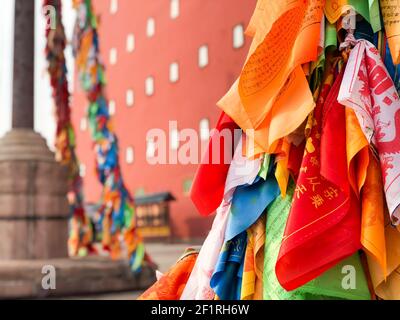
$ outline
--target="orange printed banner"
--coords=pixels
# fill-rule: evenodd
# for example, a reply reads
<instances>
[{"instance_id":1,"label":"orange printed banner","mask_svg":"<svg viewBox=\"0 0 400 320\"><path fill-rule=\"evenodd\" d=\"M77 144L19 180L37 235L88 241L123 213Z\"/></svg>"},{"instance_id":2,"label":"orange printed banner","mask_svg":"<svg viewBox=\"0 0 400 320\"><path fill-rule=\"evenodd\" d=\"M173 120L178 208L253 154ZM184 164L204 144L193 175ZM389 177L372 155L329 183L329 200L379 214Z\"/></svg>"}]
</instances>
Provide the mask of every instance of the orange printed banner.
<instances>
[{"instance_id":1,"label":"orange printed banner","mask_svg":"<svg viewBox=\"0 0 400 320\"><path fill-rule=\"evenodd\" d=\"M321 23L323 16L323 1L319 0L299 1L271 1L259 0L256 10L251 20L247 33L253 36L253 42L246 62L239 79L234 84L226 95L217 104L256 142L253 152L247 152L247 157L254 157L264 152L274 153L278 140L286 136L300 126L315 105L301 64L317 60L318 47L321 39Z\"/></svg>"},{"instance_id":2,"label":"orange printed banner","mask_svg":"<svg viewBox=\"0 0 400 320\"><path fill-rule=\"evenodd\" d=\"M371 153L365 184L362 190L362 217L361 242L368 256L373 258L379 265L381 269L381 272L386 278L387 274L386 247L385 240L385 228L384 224L385 206L382 177L380 169L379 160Z\"/></svg>"},{"instance_id":3,"label":"orange printed banner","mask_svg":"<svg viewBox=\"0 0 400 320\"><path fill-rule=\"evenodd\" d=\"M258 19L258 24L249 56L240 76L238 88L243 106L253 127L257 128L262 122L270 111L276 99L292 71L298 66L304 63L316 60L320 36L320 24L322 20L323 1L310 0L308 1L283 1L275 2L269 1L265 3L264 9L261 14L265 20ZM265 26L265 21L270 21L271 26Z\"/></svg>"},{"instance_id":4,"label":"orange printed banner","mask_svg":"<svg viewBox=\"0 0 400 320\"><path fill-rule=\"evenodd\" d=\"M385 215L385 239L387 263L387 274L385 275L379 262L373 257L369 255L367 256L369 269L372 281L376 295L381 298L387 300L400 300L400 229L395 227L391 224L388 212L386 210Z\"/></svg>"},{"instance_id":5,"label":"orange printed banner","mask_svg":"<svg viewBox=\"0 0 400 320\"><path fill-rule=\"evenodd\" d=\"M397 0L380 0L380 5L387 38L392 59L395 65L400 63L400 8L399 4Z\"/></svg>"}]
</instances>

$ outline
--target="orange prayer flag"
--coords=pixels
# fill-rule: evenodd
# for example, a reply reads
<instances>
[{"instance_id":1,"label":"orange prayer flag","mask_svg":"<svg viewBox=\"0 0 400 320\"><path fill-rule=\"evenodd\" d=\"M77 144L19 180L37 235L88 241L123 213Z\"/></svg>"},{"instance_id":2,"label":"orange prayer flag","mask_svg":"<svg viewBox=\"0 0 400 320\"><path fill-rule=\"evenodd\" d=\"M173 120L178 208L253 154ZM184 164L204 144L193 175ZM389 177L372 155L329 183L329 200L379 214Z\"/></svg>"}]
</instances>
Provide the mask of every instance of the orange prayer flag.
<instances>
[{"instance_id":1,"label":"orange prayer flag","mask_svg":"<svg viewBox=\"0 0 400 320\"><path fill-rule=\"evenodd\" d=\"M169 271L165 274L152 286L137 299L139 300L179 300L194 266L198 255L198 252L190 248Z\"/></svg>"},{"instance_id":2,"label":"orange prayer flag","mask_svg":"<svg viewBox=\"0 0 400 320\"><path fill-rule=\"evenodd\" d=\"M356 195L358 195L365 181L369 162L369 144L359 124L357 117L351 108L345 107L346 125L346 143L347 163L349 175L349 181Z\"/></svg>"},{"instance_id":3,"label":"orange prayer flag","mask_svg":"<svg viewBox=\"0 0 400 320\"><path fill-rule=\"evenodd\" d=\"M385 300L400 300L400 230L392 225L391 225L388 211L385 209L385 238L387 262L387 276L386 278L379 263L369 255L367 257L369 269L374 287L376 295Z\"/></svg>"},{"instance_id":4,"label":"orange prayer flag","mask_svg":"<svg viewBox=\"0 0 400 320\"><path fill-rule=\"evenodd\" d=\"M365 185L362 190L362 213L361 236L361 242L368 256L369 256L376 260L381 268L382 273L386 278L387 272L385 236L384 219L385 202L384 198L383 185L379 161L371 153Z\"/></svg>"},{"instance_id":5,"label":"orange prayer flag","mask_svg":"<svg viewBox=\"0 0 400 320\"><path fill-rule=\"evenodd\" d=\"M253 128L257 128L262 122L270 111L276 99L292 71L303 63L316 60L317 56L317 50L320 38L320 25L322 18L323 0L310 0L308 1L293 1L265 2L263 9L260 14L265 20L259 19L248 59L241 73L238 86L240 98Z\"/></svg>"},{"instance_id":6,"label":"orange prayer flag","mask_svg":"<svg viewBox=\"0 0 400 320\"><path fill-rule=\"evenodd\" d=\"M248 157L253 158L262 153L275 153L278 140L288 135L299 127L313 109L315 105L308 83L301 66L298 66L290 76L271 111L263 121L259 127L254 129L241 102L238 90L238 80L232 87L226 95L218 102L218 106L226 112L245 132L248 138L254 139L254 149L246 148Z\"/></svg>"},{"instance_id":7,"label":"orange prayer flag","mask_svg":"<svg viewBox=\"0 0 400 320\"><path fill-rule=\"evenodd\" d=\"M400 11L400 7L397 2L393 2L393 0L380 0L380 5L387 38L392 59L394 64L396 65L400 63L400 22L398 18Z\"/></svg>"},{"instance_id":8,"label":"orange prayer flag","mask_svg":"<svg viewBox=\"0 0 400 320\"><path fill-rule=\"evenodd\" d=\"M341 16L347 12L352 9L354 9L354 7L348 3L350 1L346 0L326 0L325 8L324 9L326 17L331 24L334 24Z\"/></svg>"},{"instance_id":9,"label":"orange prayer flag","mask_svg":"<svg viewBox=\"0 0 400 320\"><path fill-rule=\"evenodd\" d=\"M251 37L254 37L258 28L260 27L260 24L264 22L269 23L269 20L262 20L263 18L262 14L264 11L264 9L268 0L258 0L257 3L256 7L251 18L248 26L245 32L245 34Z\"/></svg>"},{"instance_id":10,"label":"orange prayer flag","mask_svg":"<svg viewBox=\"0 0 400 320\"><path fill-rule=\"evenodd\" d=\"M247 60L239 79L235 82L229 91L217 104L246 132L247 136L254 139L255 149L246 155L251 158L264 152L273 153L276 141L286 136L300 126L315 105L301 64L316 60L320 38L320 27L323 16L322 12L323 6L323 0L293 1L273 1L259 0L256 10L251 20L247 33L254 37Z\"/></svg>"},{"instance_id":11,"label":"orange prayer flag","mask_svg":"<svg viewBox=\"0 0 400 320\"><path fill-rule=\"evenodd\" d=\"M241 300L262 300L263 288L263 276L264 254L265 234L266 216L264 213L247 231L248 239L245 256L241 293Z\"/></svg>"}]
</instances>

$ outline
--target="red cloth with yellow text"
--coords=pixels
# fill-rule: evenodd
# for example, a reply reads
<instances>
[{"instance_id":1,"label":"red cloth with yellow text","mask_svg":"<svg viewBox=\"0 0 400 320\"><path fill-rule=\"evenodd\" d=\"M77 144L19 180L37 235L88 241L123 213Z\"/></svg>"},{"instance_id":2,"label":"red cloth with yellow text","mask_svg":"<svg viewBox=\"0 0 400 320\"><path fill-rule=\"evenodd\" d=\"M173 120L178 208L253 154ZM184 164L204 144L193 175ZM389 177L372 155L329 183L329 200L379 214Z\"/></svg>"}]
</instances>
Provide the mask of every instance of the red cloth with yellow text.
<instances>
[{"instance_id":1,"label":"red cloth with yellow text","mask_svg":"<svg viewBox=\"0 0 400 320\"><path fill-rule=\"evenodd\" d=\"M301 286L320 275L343 259L349 256L361 248L360 239L360 215L356 200L350 190L346 161L346 139L344 107L337 103L337 98L343 74L338 75L333 85L333 70L326 77L317 102L310 135L307 139L306 148L297 182L291 211L289 215L277 262L276 267L276 275L282 287L289 291Z\"/></svg>"}]
</instances>

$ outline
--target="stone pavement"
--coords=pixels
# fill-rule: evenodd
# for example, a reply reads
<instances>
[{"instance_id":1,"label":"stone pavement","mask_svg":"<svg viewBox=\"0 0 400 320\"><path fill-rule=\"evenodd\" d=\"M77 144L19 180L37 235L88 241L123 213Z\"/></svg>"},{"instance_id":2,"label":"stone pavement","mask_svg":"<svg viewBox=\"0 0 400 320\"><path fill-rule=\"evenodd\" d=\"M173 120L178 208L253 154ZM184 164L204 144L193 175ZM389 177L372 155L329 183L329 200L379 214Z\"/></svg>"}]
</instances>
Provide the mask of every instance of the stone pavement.
<instances>
[{"instance_id":1,"label":"stone pavement","mask_svg":"<svg viewBox=\"0 0 400 320\"><path fill-rule=\"evenodd\" d=\"M185 249L193 245L199 245L199 243L185 244L156 243L147 243L145 248L154 261L159 266L158 270L161 272L166 272L177 260L184 253ZM92 300L135 300L142 292L136 291L138 292L123 292L119 293L105 294L93 296L81 296L69 298L67 299Z\"/></svg>"}]
</instances>

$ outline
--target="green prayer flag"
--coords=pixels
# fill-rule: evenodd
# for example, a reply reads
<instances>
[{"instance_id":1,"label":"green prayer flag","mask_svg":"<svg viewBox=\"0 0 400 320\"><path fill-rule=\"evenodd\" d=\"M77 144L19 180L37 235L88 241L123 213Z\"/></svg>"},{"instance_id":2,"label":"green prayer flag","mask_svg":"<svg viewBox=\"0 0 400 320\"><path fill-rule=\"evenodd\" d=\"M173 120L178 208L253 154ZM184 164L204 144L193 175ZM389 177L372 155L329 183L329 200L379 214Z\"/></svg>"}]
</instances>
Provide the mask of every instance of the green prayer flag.
<instances>
[{"instance_id":1,"label":"green prayer flag","mask_svg":"<svg viewBox=\"0 0 400 320\"><path fill-rule=\"evenodd\" d=\"M258 175L263 179L266 180L267 177L270 164L271 156L267 154L265 154L264 157L263 162L262 162L260 170Z\"/></svg>"},{"instance_id":2,"label":"green prayer flag","mask_svg":"<svg viewBox=\"0 0 400 320\"><path fill-rule=\"evenodd\" d=\"M381 25L380 12L379 1L377 0L368 0L369 8L369 15L370 23L374 33L375 33L381 30L382 26Z\"/></svg>"},{"instance_id":3,"label":"green prayer flag","mask_svg":"<svg viewBox=\"0 0 400 320\"><path fill-rule=\"evenodd\" d=\"M337 47L337 33L336 28L334 24L329 23L329 22L326 18L325 25L325 45L324 43L325 49L331 46Z\"/></svg>"},{"instance_id":4,"label":"green prayer flag","mask_svg":"<svg viewBox=\"0 0 400 320\"><path fill-rule=\"evenodd\" d=\"M369 22L370 22L369 6L367 1L363 0L348 0L348 2L352 7L353 5L354 10L359 14L365 19Z\"/></svg>"}]
</instances>

